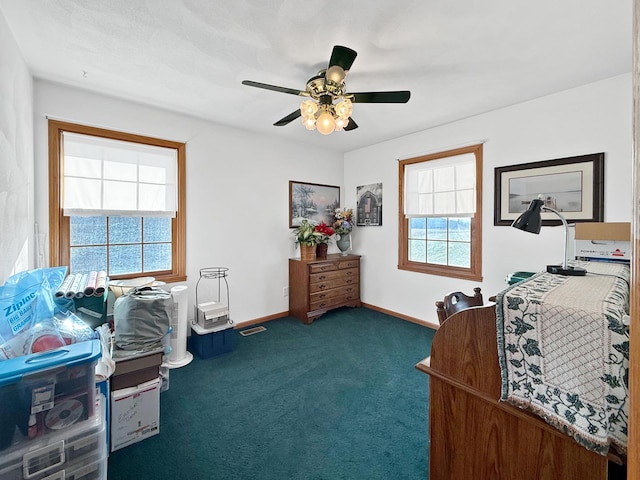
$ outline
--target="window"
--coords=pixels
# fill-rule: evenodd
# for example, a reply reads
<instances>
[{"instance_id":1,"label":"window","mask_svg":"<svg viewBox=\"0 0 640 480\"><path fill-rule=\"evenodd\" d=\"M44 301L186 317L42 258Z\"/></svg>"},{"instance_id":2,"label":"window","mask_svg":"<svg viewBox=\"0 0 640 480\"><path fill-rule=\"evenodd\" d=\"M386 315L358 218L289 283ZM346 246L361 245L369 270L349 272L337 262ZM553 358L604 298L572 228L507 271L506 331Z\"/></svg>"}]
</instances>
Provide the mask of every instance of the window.
<instances>
[{"instance_id":1,"label":"window","mask_svg":"<svg viewBox=\"0 0 640 480\"><path fill-rule=\"evenodd\" d=\"M185 254L185 145L181 143L56 121L49 119L50 265L67 265L71 272L85 272L93 270L105 270L111 279L151 275L162 282L186 281Z\"/></svg>"},{"instance_id":2,"label":"window","mask_svg":"<svg viewBox=\"0 0 640 480\"><path fill-rule=\"evenodd\" d=\"M482 280L481 262L482 186L482 144L399 161L399 168L399 269L473 280Z\"/></svg>"}]
</instances>

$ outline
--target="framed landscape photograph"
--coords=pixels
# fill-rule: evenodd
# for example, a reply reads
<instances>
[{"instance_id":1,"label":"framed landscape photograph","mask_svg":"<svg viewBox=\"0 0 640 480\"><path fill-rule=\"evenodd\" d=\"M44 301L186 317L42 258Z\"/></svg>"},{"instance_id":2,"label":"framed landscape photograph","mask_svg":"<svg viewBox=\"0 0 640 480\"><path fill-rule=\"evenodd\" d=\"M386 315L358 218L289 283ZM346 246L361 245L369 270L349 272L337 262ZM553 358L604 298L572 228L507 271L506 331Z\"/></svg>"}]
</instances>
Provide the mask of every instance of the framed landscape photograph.
<instances>
[{"instance_id":1,"label":"framed landscape photograph","mask_svg":"<svg viewBox=\"0 0 640 480\"><path fill-rule=\"evenodd\" d=\"M540 197L546 206L558 211L566 218L567 222L602 222L604 215L604 152L585 155L495 168L495 196L494 225L510 225L519 215L525 211L532 200ZM543 225L558 225L562 223L555 214L542 212Z\"/></svg>"},{"instance_id":2,"label":"framed landscape photograph","mask_svg":"<svg viewBox=\"0 0 640 480\"><path fill-rule=\"evenodd\" d=\"M333 222L335 209L340 207L340 187L338 186L293 181L289 181L289 228L299 227L301 220L306 219L313 224L318 224L323 222L330 226Z\"/></svg>"}]
</instances>

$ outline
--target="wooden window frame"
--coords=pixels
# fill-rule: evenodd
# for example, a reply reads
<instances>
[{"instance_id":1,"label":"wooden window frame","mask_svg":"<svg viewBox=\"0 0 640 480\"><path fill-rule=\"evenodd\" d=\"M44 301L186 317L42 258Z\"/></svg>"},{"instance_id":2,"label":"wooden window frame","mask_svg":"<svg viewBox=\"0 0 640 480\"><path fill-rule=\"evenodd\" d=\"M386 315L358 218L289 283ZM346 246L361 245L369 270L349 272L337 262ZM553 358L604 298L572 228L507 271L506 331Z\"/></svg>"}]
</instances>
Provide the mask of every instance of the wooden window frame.
<instances>
[{"instance_id":1,"label":"wooden window frame","mask_svg":"<svg viewBox=\"0 0 640 480\"><path fill-rule=\"evenodd\" d=\"M398 255L398 269L440 276L444 276L476 281L482 281L482 155L483 151L482 144L468 146L399 161L399 218ZM476 164L476 211L471 220L471 263L470 268L458 267L417 262L409 260L408 244L409 222L404 213L404 182L405 166L412 164L450 157L470 153L475 154Z\"/></svg>"},{"instance_id":2,"label":"wooden window frame","mask_svg":"<svg viewBox=\"0 0 640 480\"><path fill-rule=\"evenodd\" d=\"M156 280L170 283L183 281L187 279L186 270L186 145L182 143L139 135L54 120L49 119L48 124L49 146L49 262L51 266L70 266L70 222L69 217L64 217L61 202L63 162L63 132L77 133L110 139L176 149L177 155L178 177L177 181L178 191L178 208L175 216L172 220L172 266L171 270L154 275ZM142 273L112 276L119 279L138 277Z\"/></svg>"}]
</instances>

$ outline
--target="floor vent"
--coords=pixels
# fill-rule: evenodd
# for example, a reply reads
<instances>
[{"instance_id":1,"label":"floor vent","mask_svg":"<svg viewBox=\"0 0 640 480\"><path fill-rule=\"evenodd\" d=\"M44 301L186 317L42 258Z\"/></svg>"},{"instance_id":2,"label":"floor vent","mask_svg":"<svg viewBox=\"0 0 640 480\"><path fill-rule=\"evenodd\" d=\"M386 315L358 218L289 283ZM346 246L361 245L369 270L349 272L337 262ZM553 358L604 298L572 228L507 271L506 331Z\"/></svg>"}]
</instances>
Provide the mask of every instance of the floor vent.
<instances>
[{"instance_id":1,"label":"floor vent","mask_svg":"<svg viewBox=\"0 0 640 480\"><path fill-rule=\"evenodd\" d=\"M250 328L239 332L242 336L246 336L266 331L266 328L262 326L257 326L259 327Z\"/></svg>"}]
</instances>

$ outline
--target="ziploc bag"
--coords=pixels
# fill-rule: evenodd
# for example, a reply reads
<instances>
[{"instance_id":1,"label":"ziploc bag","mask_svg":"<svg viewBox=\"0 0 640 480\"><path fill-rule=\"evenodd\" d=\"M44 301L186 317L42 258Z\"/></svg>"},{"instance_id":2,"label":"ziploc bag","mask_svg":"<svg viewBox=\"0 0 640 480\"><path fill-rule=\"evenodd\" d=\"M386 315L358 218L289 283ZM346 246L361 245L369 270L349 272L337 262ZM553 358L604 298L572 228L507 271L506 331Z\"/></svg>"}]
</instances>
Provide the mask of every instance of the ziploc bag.
<instances>
[{"instance_id":1,"label":"ziploc bag","mask_svg":"<svg viewBox=\"0 0 640 480\"><path fill-rule=\"evenodd\" d=\"M0 360L12 358L63 345L65 344L55 324L55 318L56 306L54 302L54 293L65 278L67 267L54 267L21 272L10 277L0 289Z\"/></svg>"}]
</instances>

